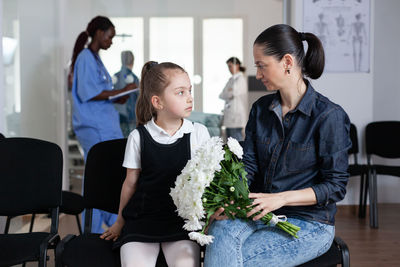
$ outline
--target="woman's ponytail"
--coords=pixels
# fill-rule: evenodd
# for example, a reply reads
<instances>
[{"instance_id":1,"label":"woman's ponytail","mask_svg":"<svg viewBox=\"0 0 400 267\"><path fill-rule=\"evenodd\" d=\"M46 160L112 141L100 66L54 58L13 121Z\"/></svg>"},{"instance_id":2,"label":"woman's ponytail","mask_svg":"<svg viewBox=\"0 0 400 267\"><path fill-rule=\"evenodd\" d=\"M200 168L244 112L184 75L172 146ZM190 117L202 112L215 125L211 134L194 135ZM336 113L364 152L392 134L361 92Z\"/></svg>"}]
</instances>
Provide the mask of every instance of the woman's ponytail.
<instances>
[{"instance_id":1,"label":"woman's ponytail","mask_svg":"<svg viewBox=\"0 0 400 267\"><path fill-rule=\"evenodd\" d=\"M311 33L306 33L298 32L290 26L285 24L279 24L270 27L263 31L256 39L254 43L256 45L260 45L263 49L264 55L277 57L275 58L279 61L287 54L293 55L296 59L298 64L302 71L302 75L315 79L319 78L323 73L325 62L324 50L321 42L318 37ZM303 41L307 41L308 45L307 52L305 55Z\"/></svg>"},{"instance_id":2,"label":"woman's ponytail","mask_svg":"<svg viewBox=\"0 0 400 267\"><path fill-rule=\"evenodd\" d=\"M88 24L86 30L80 33L75 43L71 60L70 73L73 73L76 60L79 54L85 47L88 41L89 37L94 38L95 35L97 30L100 30L105 31L114 26L110 19L106 17L102 16L95 16Z\"/></svg>"},{"instance_id":3,"label":"woman's ponytail","mask_svg":"<svg viewBox=\"0 0 400 267\"><path fill-rule=\"evenodd\" d=\"M83 31L78 36L73 49L72 59L71 60L70 73L73 73L74 67L77 57L82 50L84 49L89 37L88 33L87 31Z\"/></svg>"},{"instance_id":4,"label":"woman's ponytail","mask_svg":"<svg viewBox=\"0 0 400 267\"><path fill-rule=\"evenodd\" d=\"M324 69L325 63L325 56L323 46L321 42L318 37L311 33L300 33L301 36L304 36L304 40L308 42L308 47L306 55L304 59L303 67L303 71L304 75L309 77L312 79L318 79L322 74Z\"/></svg>"}]
</instances>

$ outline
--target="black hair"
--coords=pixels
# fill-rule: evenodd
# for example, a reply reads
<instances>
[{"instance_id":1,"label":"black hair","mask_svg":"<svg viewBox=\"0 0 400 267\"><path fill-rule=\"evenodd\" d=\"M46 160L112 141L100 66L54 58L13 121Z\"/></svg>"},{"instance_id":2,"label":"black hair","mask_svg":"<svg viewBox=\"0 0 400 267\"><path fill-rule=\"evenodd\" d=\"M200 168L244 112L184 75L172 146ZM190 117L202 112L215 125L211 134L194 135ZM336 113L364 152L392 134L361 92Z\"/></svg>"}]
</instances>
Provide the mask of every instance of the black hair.
<instances>
[{"instance_id":1,"label":"black hair","mask_svg":"<svg viewBox=\"0 0 400 267\"><path fill-rule=\"evenodd\" d=\"M303 77L304 75L312 79L318 79L323 73L325 62L324 50L321 42L318 37L311 33L300 33L290 26L285 24L279 24L270 27L263 31L255 40L254 45L259 45L264 47L264 55L275 56L279 61L287 54L294 56L297 61L297 63L301 69ZM307 53L305 55L303 41L307 41L308 45Z\"/></svg>"},{"instance_id":2,"label":"black hair","mask_svg":"<svg viewBox=\"0 0 400 267\"><path fill-rule=\"evenodd\" d=\"M89 37L94 38L95 34L96 34L97 30L106 31L112 27L114 27L113 23L111 22L109 18L102 16L96 16L89 22L85 31L81 32L77 38L77 39L74 46L73 53L71 61L70 72L73 73L75 63L77 58L79 54L84 48L87 42Z\"/></svg>"},{"instance_id":3,"label":"black hair","mask_svg":"<svg viewBox=\"0 0 400 267\"><path fill-rule=\"evenodd\" d=\"M243 66L241 64L240 60L236 57L233 57L229 58L226 62L227 64L230 63L239 65L239 69L241 72L245 72L246 68Z\"/></svg>"}]
</instances>

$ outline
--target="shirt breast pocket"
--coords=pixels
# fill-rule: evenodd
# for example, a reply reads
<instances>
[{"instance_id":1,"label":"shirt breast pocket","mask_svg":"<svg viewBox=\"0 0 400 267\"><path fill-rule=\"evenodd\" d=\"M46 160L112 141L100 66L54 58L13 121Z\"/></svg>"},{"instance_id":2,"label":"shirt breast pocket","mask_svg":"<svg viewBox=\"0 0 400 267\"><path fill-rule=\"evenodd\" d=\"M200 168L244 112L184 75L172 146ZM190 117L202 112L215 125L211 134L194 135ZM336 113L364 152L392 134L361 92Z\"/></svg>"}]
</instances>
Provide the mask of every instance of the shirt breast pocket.
<instances>
[{"instance_id":1,"label":"shirt breast pocket","mask_svg":"<svg viewBox=\"0 0 400 267\"><path fill-rule=\"evenodd\" d=\"M285 167L287 171L292 173L299 172L306 170L317 164L316 149L314 143L299 143L290 141L287 147L285 155Z\"/></svg>"}]
</instances>

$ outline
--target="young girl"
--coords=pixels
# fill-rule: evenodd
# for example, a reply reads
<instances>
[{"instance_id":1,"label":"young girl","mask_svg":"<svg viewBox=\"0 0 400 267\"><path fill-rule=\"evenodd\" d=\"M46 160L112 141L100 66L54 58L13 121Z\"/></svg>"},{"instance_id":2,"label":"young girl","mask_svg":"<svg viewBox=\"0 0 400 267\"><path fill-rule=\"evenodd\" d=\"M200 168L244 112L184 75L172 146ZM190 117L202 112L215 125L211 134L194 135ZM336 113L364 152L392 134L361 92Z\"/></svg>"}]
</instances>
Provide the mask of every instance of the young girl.
<instances>
[{"instance_id":1,"label":"young girl","mask_svg":"<svg viewBox=\"0 0 400 267\"><path fill-rule=\"evenodd\" d=\"M150 61L143 66L140 87L140 93L136 109L138 127L129 136L127 144L123 166L127 168L127 175L121 191L120 207L116 223L107 230L101 237L107 240L114 240L116 247L121 246L121 260L122 266L155 266L160 247L160 244L169 266L199 266L199 246L194 242L189 240L187 233L182 227L184 222L177 214L175 206L169 194L170 188L174 186L175 180L195 150L201 143L209 138L209 134L205 126L183 119L190 115L193 103L190 80L186 72L179 66L173 63L158 63Z\"/></svg>"}]
</instances>

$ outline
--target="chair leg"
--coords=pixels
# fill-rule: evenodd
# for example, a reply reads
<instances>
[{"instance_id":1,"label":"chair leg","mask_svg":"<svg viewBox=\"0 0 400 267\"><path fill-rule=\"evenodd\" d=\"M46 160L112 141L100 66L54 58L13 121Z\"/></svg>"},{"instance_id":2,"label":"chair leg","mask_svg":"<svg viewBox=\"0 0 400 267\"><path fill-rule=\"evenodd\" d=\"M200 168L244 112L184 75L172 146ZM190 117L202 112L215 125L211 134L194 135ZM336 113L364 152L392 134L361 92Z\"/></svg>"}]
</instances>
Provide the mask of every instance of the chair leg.
<instances>
[{"instance_id":1,"label":"chair leg","mask_svg":"<svg viewBox=\"0 0 400 267\"><path fill-rule=\"evenodd\" d=\"M362 218L365 218L366 214L367 199L369 192L369 177L368 173L366 173L365 182L364 192L363 199L363 213L364 217Z\"/></svg>"},{"instance_id":2,"label":"chair leg","mask_svg":"<svg viewBox=\"0 0 400 267\"><path fill-rule=\"evenodd\" d=\"M369 182L369 186L370 206L370 227L373 228L378 228L378 223L377 204L377 181L376 172L373 168L372 173L370 173Z\"/></svg>"},{"instance_id":3,"label":"chair leg","mask_svg":"<svg viewBox=\"0 0 400 267\"><path fill-rule=\"evenodd\" d=\"M32 233L34 224L35 217L35 213L33 213L31 219L30 228L29 229L29 233Z\"/></svg>"},{"instance_id":4,"label":"chair leg","mask_svg":"<svg viewBox=\"0 0 400 267\"><path fill-rule=\"evenodd\" d=\"M80 215L75 215L76 219L79 232L80 235L82 235L82 230L80 221L79 216Z\"/></svg>"},{"instance_id":5,"label":"chair leg","mask_svg":"<svg viewBox=\"0 0 400 267\"><path fill-rule=\"evenodd\" d=\"M365 211L363 199L364 199L365 189L366 184L365 181L364 173L362 173L360 177L360 185L359 202L359 206L358 217L360 218L364 218L365 216Z\"/></svg>"},{"instance_id":6,"label":"chair leg","mask_svg":"<svg viewBox=\"0 0 400 267\"><path fill-rule=\"evenodd\" d=\"M6 223L4 231L4 234L8 234L10 225L10 222L13 217L11 216L7 216Z\"/></svg>"}]
</instances>

